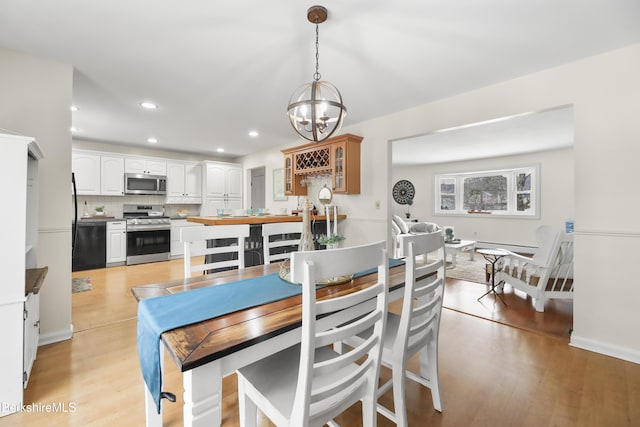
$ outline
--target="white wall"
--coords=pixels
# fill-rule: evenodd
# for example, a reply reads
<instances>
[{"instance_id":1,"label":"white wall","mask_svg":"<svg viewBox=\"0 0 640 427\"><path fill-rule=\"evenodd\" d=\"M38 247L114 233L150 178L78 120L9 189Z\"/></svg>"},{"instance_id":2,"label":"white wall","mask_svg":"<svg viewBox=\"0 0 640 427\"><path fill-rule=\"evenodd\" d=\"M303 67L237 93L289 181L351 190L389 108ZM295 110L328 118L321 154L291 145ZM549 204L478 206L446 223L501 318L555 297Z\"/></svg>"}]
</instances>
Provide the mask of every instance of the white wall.
<instances>
[{"instance_id":1,"label":"white wall","mask_svg":"<svg viewBox=\"0 0 640 427\"><path fill-rule=\"evenodd\" d=\"M432 222L442 225L454 226L457 238L504 244L510 244L526 246L536 246L535 229L542 224L554 224L563 229L565 220L574 217L574 156L573 149L562 149L531 154L499 157L488 159L417 166L393 166L391 180L392 184L401 179L407 179L413 183L416 190L414 202L410 209L411 216L423 221ZM536 165L540 165L540 219L501 218L489 215L459 216L434 216L434 178L436 174L490 170ZM407 208L392 201L392 212L403 217Z\"/></svg>"},{"instance_id":2,"label":"white wall","mask_svg":"<svg viewBox=\"0 0 640 427\"><path fill-rule=\"evenodd\" d=\"M57 63L6 49L0 48L0 127L36 138L45 158L39 162L39 209L38 266L49 266L48 274L40 294L41 344L71 337L71 241L70 204L59 202L71 199L71 138L70 131L71 121L72 69L70 65Z\"/></svg>"},{"instance_id":3,"label":"white wall","mask_svg":"<svg viewBox=\"0 0 640 427\"><path fill-rule=\"evenodd\" d=\"M640 315L637 305L640 300L640 289L630 272L629 266L635 264L640 242L640 223L637 219L640 203L637 197L636 164L640 154L640 127L638 97L640 90L640 44L582 60L365 122L345 126L342 131L363 136L361 158L361 195L336 197L336 203L349 215L344 232L349 245L390 238L388 219L392 214L390 141L452 127L525 112L538 111L560 106L573 105L575 120L574 166L575 276L574 331L570 342L574 345L640 363L640 335L637 331ZM275 150L261 153L265 157L279 155ZM376 200L381 201L381 209L375 210ZM290 146L303 143L292 138Z\"/></svg>"}]
</instances>

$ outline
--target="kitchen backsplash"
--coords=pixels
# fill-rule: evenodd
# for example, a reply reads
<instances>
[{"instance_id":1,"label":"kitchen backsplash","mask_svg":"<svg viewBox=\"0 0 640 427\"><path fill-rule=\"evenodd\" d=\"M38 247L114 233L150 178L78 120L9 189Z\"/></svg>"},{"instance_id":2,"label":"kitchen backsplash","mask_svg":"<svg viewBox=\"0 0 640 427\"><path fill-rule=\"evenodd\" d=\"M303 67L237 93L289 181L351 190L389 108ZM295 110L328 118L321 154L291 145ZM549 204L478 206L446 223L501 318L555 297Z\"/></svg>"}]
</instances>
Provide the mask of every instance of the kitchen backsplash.
<instances>
[{"instance_id":1,"label":"kitchen backsplash","mask_svg":"<svg viewBox=\"0 0 640 427\"><path fill-rule=\"evenodd\" d=\"M187 204L183 205L175 204L165 205L165 196L141 195L127 195L122 197L110 196L78 196L78 218L82 217L85 213L85 201L87 204L87 213L94 216L96 207L104 206L105 216L111 216L117 218L122 218L123 214L123 204L160 205L165 206L165 216L177 217L177 210L188 210L188 216L199 215L201 205L197 205ZM72 205L72 216L74 215Z\"/></svg>"}]
</instances>

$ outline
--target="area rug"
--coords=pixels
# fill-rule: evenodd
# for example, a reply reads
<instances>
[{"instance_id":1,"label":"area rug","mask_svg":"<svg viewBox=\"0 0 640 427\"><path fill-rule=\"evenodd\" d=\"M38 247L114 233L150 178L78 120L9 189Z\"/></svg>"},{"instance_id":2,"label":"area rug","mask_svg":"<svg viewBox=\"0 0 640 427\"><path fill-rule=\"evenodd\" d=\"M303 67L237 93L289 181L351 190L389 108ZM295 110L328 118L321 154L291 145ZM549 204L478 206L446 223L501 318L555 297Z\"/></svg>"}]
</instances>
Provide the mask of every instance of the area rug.
<instances>
[{"instance_id":1,"label":"area rug","mask_svg":"<svg viewBox=\"0 0 640 427\"><path fill-rule=\"evenodd\" d=\"M92 289L92 285L91 278L89 277L82 277L80 278L73 278L72 281L72 293L78 293L82 292L89 291Z\"/></svg>"},{"instance_id":2,"label":"area rug","mask_svg":"<svg viewBox=\"0 0 640 427\"><path fill-rule=\"evenodd\" d=\"M485 284L486 283L485 270L486 261L481 254L475 253L474 256L474 260L470 260L470 256L469 252L457 253L456 262L456 266L452 268L451 255L447 256L448 261L447 264L446 276L449 277L461 280Z\"/></svg>"}]
</instances>

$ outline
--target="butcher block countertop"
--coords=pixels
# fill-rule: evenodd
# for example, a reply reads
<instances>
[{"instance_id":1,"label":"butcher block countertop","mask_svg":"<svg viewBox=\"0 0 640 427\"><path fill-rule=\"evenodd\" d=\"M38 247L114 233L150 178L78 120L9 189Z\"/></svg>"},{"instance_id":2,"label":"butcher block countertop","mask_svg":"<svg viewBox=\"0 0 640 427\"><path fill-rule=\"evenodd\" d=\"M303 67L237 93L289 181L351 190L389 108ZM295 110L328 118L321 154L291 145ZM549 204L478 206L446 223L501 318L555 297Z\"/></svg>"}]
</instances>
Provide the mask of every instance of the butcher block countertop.
<instances>
[{"instance_id":1,"label":"butcher block countertop","mask_svg":"<svg viewBox=\"0 0 640 427\"><path fill-rule=\"evenodd\" d=\"M216 217L218 216L200 217L196 216L187 218L188 223L189 222L201 223L207 225L226 225L249 224L259 224L285 222L302 222L302 215L263 215L261 216L252 216L236 217L232 216ZM311 215L310 220L313 221L326 221L326 215ZM345 219L348 217L343 214L337 214L338 219Z\"/></svg>"}]
</instances>

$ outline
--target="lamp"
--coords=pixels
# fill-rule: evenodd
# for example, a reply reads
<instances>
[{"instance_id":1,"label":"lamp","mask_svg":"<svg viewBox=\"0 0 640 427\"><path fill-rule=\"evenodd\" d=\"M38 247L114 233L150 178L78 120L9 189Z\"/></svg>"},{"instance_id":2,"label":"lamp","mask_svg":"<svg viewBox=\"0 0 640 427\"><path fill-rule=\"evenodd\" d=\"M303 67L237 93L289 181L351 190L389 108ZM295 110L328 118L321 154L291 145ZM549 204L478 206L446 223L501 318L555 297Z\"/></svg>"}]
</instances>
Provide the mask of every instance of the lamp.
<instances>
[{"instance_id":1,"label":"lamp","mask_svg":"<svg viewBox=\"0 0 640 427\"><path fill-rule=\"evenodd\" d=\"M320 80L318 46L319 48L319 24L327 20L327 9L322 6L311 6L307 12L307 19L316 26L316 67L312 82L304 84L293 92L287 109L291 125L302 138L315 142L319 142L329 137L340 129L347 109L343 104L341 95L337 88L329 82Z\"/></svg>"}]
</instances>

